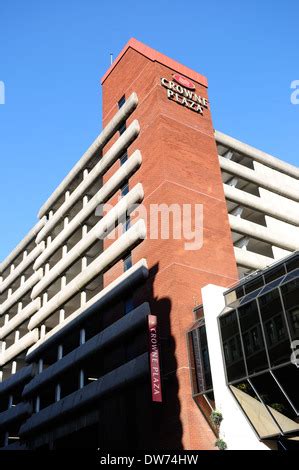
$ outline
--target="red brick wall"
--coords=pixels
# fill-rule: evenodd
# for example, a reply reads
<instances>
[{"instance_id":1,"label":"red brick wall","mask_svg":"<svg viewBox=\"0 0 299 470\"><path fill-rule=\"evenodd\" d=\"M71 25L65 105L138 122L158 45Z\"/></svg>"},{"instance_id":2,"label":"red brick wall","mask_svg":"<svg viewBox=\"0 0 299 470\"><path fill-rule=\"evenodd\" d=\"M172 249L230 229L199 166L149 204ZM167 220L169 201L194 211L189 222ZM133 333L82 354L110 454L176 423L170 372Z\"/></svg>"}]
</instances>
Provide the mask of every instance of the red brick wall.
<instances>
[{"instance_id":1,"label":"red brick wall","mask_svg":"<svg viewBox=\"0 0 299 470\"><path fill-rule=\"evenodd\" d=\"M136 148L140 149L143 159L142 166L130 180L130 189L138 182L142 182L145 192L144 205L148 208L151 203L203 204L203 247L199 250L187 252L184 248L185 240L144 240L133 252L133 262L146 257L151 274L147 284L135 294L135 301L139 302L148 299L152 307L152 313L159 316L162 352L164 403L155 411L159 425L156 446L178 447L178 442L184 449L207 449L214 448L215 437L192 399L186 339L186 332L194 320L192 312L195 297L200 304L200 288L209 283L228 286L237 280L237 272L213 130L210 110L204 109L203 116L166 98L166 89L160 85L160 77L170 79L175 71L187 75L188 70L178 65L175 69L175 64L165 57L158 56L159 62L151 59L156 56L145 50L146 56L141 46L133 42L103 81L103 126L116 114L118 100L125 94L127 98L135 90L139 100L138 107L127 122L137 118L142 129L139 136L129 149L130 156ZM105 277L106 285L121 274L121 268L109 271ZM207 87L195 81L197 94L207 98ZM201 77L190 71L189 78L194 78ZM118 162L112 168L106 178L118 167Z\"/></svg>"}]
</instances>

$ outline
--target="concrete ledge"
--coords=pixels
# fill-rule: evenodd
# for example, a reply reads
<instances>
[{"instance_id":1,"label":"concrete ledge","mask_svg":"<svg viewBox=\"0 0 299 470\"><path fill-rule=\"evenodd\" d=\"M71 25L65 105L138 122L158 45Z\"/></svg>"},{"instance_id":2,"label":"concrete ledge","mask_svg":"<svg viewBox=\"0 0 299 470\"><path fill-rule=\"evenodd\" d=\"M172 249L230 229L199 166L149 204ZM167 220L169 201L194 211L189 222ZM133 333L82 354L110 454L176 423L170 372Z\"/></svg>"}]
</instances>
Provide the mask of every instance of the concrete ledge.
<instances>
[{"instance_id":1,"label":"concrete ledge","mask_svg":"<svg viewBox=\"0 0 299 470\"><path fill-rule=\"evenodd\" d=\"M59 197L66 191L68 186L81 170L87 165L89 161L96 153L100 151L113 136L122 124L132 113L137 106L138 102L137 94L133 92L123 106L122 106L95 140L81 158L48 199L41 208L38 214L39 219L46 214Z\"/></svg>"},{"instance_id":2,"label":"concrete ledge","mask_svg":"<svg viewBox=\"0 0 299 470\"><path fill-rule=\"evenodd\" d=\"M263 269L272 264L275 260L271 258L258 254L238 248L239 247L234 247L234 251L237 264L237 265L254 270Z\"/></svg>"},{"instance_id":3,"label":"concrete ledge","mask_svg":"<svg viewBox=\"0 0 299 470\"><path fill-rule=\"evenodd\" d=\"M118 301L121 298L129 291L134 289L143 282L148 277L149 273L148 267L145 259L141 259L125 272L106 287L83 306L74 312L62 322L55 327L34 345L30 349L27 353L26 358L28 362L36 361L50 345L55 344L62 341L64 336L70 333L75 328L79 328L82 323L88 318L99 311L99 309L103 308Z\"/></svg>"},{"instance_id":4,"label":"concrete ledge","mask_svg":"<svg viewBox=\"0 0 299 470\"><path fill-rule=\"evenodd\" d=\"M0 340L2 340L9 334L14 330L33 314L38 310L41 308L41 300L42 299L38 298L31 302L18 313L13 317L1 328L0 329Z\"/></svg>"},{"instance_id":5,"label":"concrete ledge","mask_svg":"<svg viewBox=\"0 0 299 470\"><path fill-rule=\"evenodd\" d=\"M30 266L45 248L45 244L46 243L42 242L31 251L23 260L11 273L0 285L0 294L4 292L16 279L16 278L21 276L23 272L27 269L28 266Z\"/></svg>"},{"instance_id":6,"label":"concrete ledge","mask_svg":"<svg viewBox=\"0 0 299 470\"><path fill-rule=\"evenodd\" d=\"M36 238L36 243L40 243L63 218L65 215L74 205L83 196L90 186L94 183L96 179L105 174L113 164L137 137L140 131L140 127L138 121L134 120L125 131L117 140L105 154L90 172L84 180L83 180L58 209L39 233Z\"/></svg>"},{"instance_id":7,"label":"concrete ledge","mask_svg":"<svg viewBox=\"0 0 299 470\"><path fill-rule=\"evenodd\" d=\"M33 377L34 366L30 364L30 365L26 366L21 369L4 381L0 383L0 396L9 393L11 389L18 386L23 383L25 383L32 377Z\"/></svg>"},{"instance_id":8,"label":"concrete ledge","mask_svg":"<svg viewBox=\"0 0 299 470\"><path fill-rule=\"evenodd\" d=\"M98 240L104 238L117 227L120 220L125 220L126 214L130 212L130 210L142 201L144 196L144 192L141 183L137 183L137 185L129 191L127 195L120 199L117 203L86 235L62 258L54 266L33 288L31 294L32 299L36 298L40 294L61 275Z\"/></svg>"},{"instance_id":9,"label":"concrete ledge","mask_svg":"<svg viewBox=\"0 0 299 470\"><path fill-rule=\"evenodd\" d=\"M290 224L295 226L299 226L299 215L293 210L284 211L278 206L267 202L261 198L231 186L224 184L223 186L226 199L232 202L238 203L242 206L249 208L270 216L276 219Z\"/></svg>"},{"instance_id":10,"label":"concrete ledge","mask_svg":"<svg viewBox=\"0 0 299 470\"><path fill-rule=\"evenodd\" d=\"M267 227L263 226L239 217L229 214L229 220L230 226L232 231L242 235L246 235L250 237L270 244L283 249L291 251L295 251L299 249L299 241L294 240L294 237L288 236L287 237L287 233L280 233L276 230L277 231L272 230Z\"/></svg>"},{"instance_id":11,"label":"concrete ledge","mask_svg":"<svg viewBox=\"0 0 299 470\"><path fill-rule=\"evenodd\" d=\"M141 243L146 236L146 229L145 222L141 219L140 219L113 243L84 270L65 286L65 288L52 297L39 311L39 312L32 316L28 325L28 329L31 330L37 326L52 314L77 293L81 291L85 286L99 274L113 265L127 253L140 243Z\"/></svg>"},{"instance_id":12,"label":"concrete ledge","mask_svg":"<svg viewBox=\"0 0 299 470\"><path fill-rule=\"evenodd\" d=\"M26 402L26 403L23 402L16 405L1 413L0 414L0 429L6 431L8 425L13 423L13 422L18 420L24 418L32 413L32 408L30 404Z\"/></svg>"},{"instance_id":13,"label":"concrete ledge","mask_svg":"<svg viewBox=\"0 0 299 470\"><path fill-rule=\"evenodd\" d=\"M19 299L25 295L38 281L42 279L43 275L43 269L39 269L39 270L35 272L26 280L24 284L19 287L16 291L12 293L0 307L0 316L2 315L10 308L19 301Z\"/></svg>"},{"instance_id":14,"label":"concrete ledge","mask_svg":"<svg viewBox=\"0 0 299 470\"><path fill-rule=\"evenodd\" d=\"M229 148L236 152L240 154L251 158L271 168L299 180L299 168L298 168L262 151L242 142L223 133L215 130L215 138L217 143Z\"/></svg>"},{"instance_id":15,"label":"concrete ledge","mask_svg":"<svg viewBox=\"0 0 299 470\"><path fill-rule=\"evenodd\" d=\"M121 187L124 182L138 170L142 162L142 157L140 151L136 150L128 159L112 176L82 209L52 241L50 244L36 260L33 266L35 270L41 267L53 253L55 253L63 244L75 231L79 227L84 223L85 219L89 217L96 209L98 205L104 203Z\"/></svg>"},{"instance_id":16,"label":"concrete ledge","mask_svg":"<svg viewBox=\"0 0 299 470\"><path fill-rule=\"evenodd\" d=\"M286 186L279 186L275 183L261 175L255 171L233 161L227 159L219 155L219 160L220 166L223 171L228 173L234 176L237 176L244 180L255 184L276 194L280 195L296 202L299 202L299 186L297 192L293 189Z\"/></svg>"},{"instance_id":17,"label":"concrete ledge","mask_svg":"<svg viewBox=\"0 0 299 470\"><path fill-rule=\"evenodd\" d=\"M0 265L0 275L14 260L26 247L35 237L36 235L41 229L45 224L47 222L47 218L43 217L42 219L38 221L36 225L32 228L19 244L16 247L5 259Z\"/></svg>"},{"instance_id":18,"label":"concrete ledge","mask_svg":"<svg viewBox=\"0 0 299 470\"><path fill-rule=\"evenodd\" d=\"M95 381L87 385L83 388L71 394L33 415L20 427L20 436L26 436L33 433L42 428L46 428L48 432L51 425L58 419L64 419L72 413L77 412L81 408L85 407L100 399L106 395L120 390L139 379L146 377L149 372L149 362L148 353L145 353L117 368Z\"/></svg>"},{"instance_id":19,"label":"concrete ledge","mask_svg":"<svg viewBox=\"0 0 299 470\"><path fill-rule=\"evenodd\" d=\"M59 376L64 373L69 369L87 360L90 356L96 352L99 353L114 344L145 324L146 319L150 312L149 304L145 302L111 325L90 339L85 343L81 345L58 361L50 366L41 373L35 376L24 388L22 396L27 397L33 394L36 390L50 382L53 382Z\"/></svg>"},{"instance_id":20,"label":"concrete ledge","mask_svg":"<svg viewBox=\"0 0 299 470\"><path fill-rule=\"evenodd\" d=\"M39 333L37 328L28 333L11 346L0 355L0 366L4 365L15 357L22 352L28 348L33 344L38 341L39 337Z\"/></svg>"}]
</instances>

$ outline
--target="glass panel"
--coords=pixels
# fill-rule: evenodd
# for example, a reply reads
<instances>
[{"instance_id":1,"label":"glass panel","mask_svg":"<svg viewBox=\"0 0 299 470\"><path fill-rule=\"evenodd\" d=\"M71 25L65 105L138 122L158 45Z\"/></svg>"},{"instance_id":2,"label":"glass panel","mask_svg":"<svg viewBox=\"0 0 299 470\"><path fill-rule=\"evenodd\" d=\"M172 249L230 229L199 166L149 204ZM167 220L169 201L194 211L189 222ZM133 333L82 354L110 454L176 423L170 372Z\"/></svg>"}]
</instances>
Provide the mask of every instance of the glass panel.
<instances>
[{"instance_id":1,"label":"glass panel","mask_svg":"<svg viewBox=\"0 0 299 470\"><path fill-rule=\"evenodd\" d=\"M118 102L118 107L120 108L125 104L126 100L125 96L124 94Z\"/></svg>"},{"instance_id":2,"label":"glass panel","mask_svg":"<svg viewBox=\"0 0 299 470\"><path fill-rule=\"evenodd\" d=\"M263 288L260 288L247 295L240 301L240 305L242 305L257 297Z\"/></svg>"},{"instance_id":3,"label":"glass panel","mask_svg":"<svg viewBox=\"0 0 299 470\"><path fill-rule=\"evenodd\" d=\"M126 123L124 123L120 126L119 131L120 135L121 135L125 132L126 128Z\"/></svg>"},{"instance_id":4,"label":"glass panel","mask_svg":"<svg viewBox=\"0 0 299 470\"><path fill-rule=\"evenodd\" d=\"M188 347L189 351L190 367L191 378L192 386L192 393L193 395L199 392L198 387L197 380L197 376L195 368L195 354L193 336L193 331L192 331L188 333Z\"/></svg>"},{"instance_id":5,"label":"glass panel","mask_svg":"<svg viewBox=\"0 0 299 470\"><path fill-rule=\"evenodd\" d=\"M191 332L192 337L194 360L194 367L196 375L197 390L195 390L195 393L201 393L204 391L212 389L212 381L208 349L206 333L205 325L199 328Z\"/></svg>"},{"instance_id":6,"label":"glass panel","mask_svg":"<svg viewBox=\"0 0 299 470\"><path fill-rule=\"evenodd\" d=\"M286 262L286 266L287 272L289 272L297 268L299 268L299 255L297 255L297 256Z\"/></svg>"},{"instance_id":7,"label":"glass panel","mask_svg":"<svg viewBox=\"0 0 299 470\"><path fill-rule=\"evenodd\" d=\"M268 364L262 332L256 301L254 301L238 309L242 338L244 346L246 363L249 375L262 370L268 368Z\"/></svg>"},{"instance_id":8,"label":"glass panel","mask_svg":"<svg viewBox=\"0 0 299 470\"><path fill-rule=\"evenodd\" d=\"M272 417L265 406L261 402L257 396L255 392L247 380L246 380L230 386L232 392L246 415L258 434L261 438L265 438L268 436L279 435L281 432L279 428L276 424Z\"/></svg>"},{"instance_id":9,"label":"glass panel","mask_svg":"<svg viewBox=\"0 0 299 470\"><path fill-rule=\"evenodd\" d=\"M284 284L288 282L293 279L299 278L299 269L297 269L291 272L286 275L283 282Z\"/></svg>"},{"instance_id":10,"label":"glass panel","mask_svg":"<svg viewBox=\"0 0 299 470\"><path fill-rule=\"evenodd\" d=\"M275 370L273 372L278 381L292 403L299 413L299 395L298 391L299 377L299 370L296 366L292 364Z\"/></svg>"},{"instance_id":11,"label":"glass panel","mask_svg":"<svg viewBox=\"0 0 299 470\"><path fill-rule=\"evenodd\" d=\"M215 409L215 400L213 391L211 391L204 394L204 395L206 399L209 403L210 407L213 409Z\"/></svg>"},{"instance_id":12,"label":"glass panel","mask_svg":"<svg viewBox=\"0 0 299 470\"><path fill-rule=\"evenodd\" d=\"M299 278L298 278L282 286L281 289L284 305L291 333L292 340L299 339Z\"/></svg>"},{"instance_id":13,"label":"glass panel","mask_svg":"<svg viewBox=\"0 0 299 470\"><path fill-rule=\"evenodd\" d=\"M236 291L236 297L237 299L243 297L244 293L245 294L244 290L244 286L239 286L241 287L236 288L235 293Z\"/></svg>"},{"instance_id":14,"label":"glass panel","mask_svg":"<svg viewBox=\"0 0 299 470\"><path fill-rule=\"evenodd\" d=\"M206 394L197 395L193 398L201 411L204 415L206 419L209 423L213 431L214 431L210 419L211 413L213 410L215 405L213 400L211 400L208 396L213 395L212 391L208 395Z\"/></svg>"},{"instance_id":15,"label":"glass panel","mask_svg":"<svg viewBox=\"0 0 299 470\"><path fill-rule=\"evenodd\" d=\"M249 379L258 393L261 399L267 406L272 415L284 432L291 432L299 430L299 426L298 419L295 412L278 386L271 374L267 372L267 373Z\"/></svg>"},{"instance_id":16,"label":"glass panel","mask_svg":"<svg viewBox=\"0 0 299 470\"><path fill-rule=\"evenodd\" d=\"M277 266L269 271L266 272L264 276L265 282L265 284L267 284L272 281L283 276L285 274L286 274L285 266L283 264L278 266Z\"/></svg>"},{"instance_id":17,"label":"glass panel","mask_svg":"<svg viewBox=\"0 0 299 470\"><path fill-rule=\"evenodd\" d=\"M199 307L195 307L193 310L196 321L197 320L203 319L204 315L203 308L202 306L197 306Z\"/></svg>"},{"instance_id":18,"label":"glass panel","mask_svg":"<svg viewBox=\"0 0 299 470\"><path fill-rule=\"evenodd\" d=\"M202 360L204 375L204 390L210 390L212 387L213 389L211 373L209 356L207 340L206 332L206 328L202 326L199 330L200 346L201 350Z\"/></svg>"},{"instance_id":19,"label":"glass panel","mask_svg":"<svg viewBox=\"0 0 299 470\"><path fill-rule=\"evenodd\" d=\"M239 330L237 319L236 310L220 317L220 322L221 336L226 365L227 377L229 382L242 377L246 375L244 362L241 345Z\"/></svg>"},{"instance_id":20,"label":"glass panel","mask_svg":"<svg viewBox=\"0 0 299 470\"><path fill-rule=\"evenodd\" d=\"M120 164L123 165L128 159L127 151L123 152L125 153L120 157Z\"/></svg>"},{"instance_id":21,"label":"glass panel","mask_svg":"<svg viewBox=\"0 0 299 470\"><path fill-rule=\"evenodd\" d=\"M258 288L264 286L264 281L262 276L259 276L259 277L248 282L244 285L246 295L247 294L251 292L252 292Z\"/></svg>"},{"instance_id":22,"label":"glass panel","mask_svg":"<svg viewBox=\"0 0 299 470\"><path fill-rule=\"evenodd\" d=\"M287 332L287 330L281 302L278 289L274 289L274 290L263 296L258 299L259 302L261 315L265 333L269 357L272 365L273 366L284 363L289 361L290 357L290 341Z\"/></svg>"},{"instance_id":23,"label":"glass panel","mask_svg":"<svg viewBox=\"0 0 299 470\"><path fill-rule=\"evenodd\" d=\"M276 287L283 281L284 277L279 277L281 278L276 279L268 284L263 288L261 292L259 292L259 296L261 296L265 294L267 292L272 290Z\"/></svg>"},{"instance_id":24,"label":"glass panel","mask_svg":"<svg viewBox=\"0 0 299 470\"><path fill-rule=\"evenodd\" d=\"M193 330L191 333L192 339L194 358L195 380L196 390L193 390L198 393L199 393L203 391L203 377L202 364L200 356L200 351L198 334L198 330Z\"/></svg>"},{"instance_id":25,"label":"glass panel","mask_svg":"<svg viewBox=\"0 0 299 470\"><path fill-rule=\"evenodd\" d=\"M123 261L124 265L124 271L126 271L132 267L132 256L130 253L126 258L125 257Z\"/></svg>"}]
</instances>

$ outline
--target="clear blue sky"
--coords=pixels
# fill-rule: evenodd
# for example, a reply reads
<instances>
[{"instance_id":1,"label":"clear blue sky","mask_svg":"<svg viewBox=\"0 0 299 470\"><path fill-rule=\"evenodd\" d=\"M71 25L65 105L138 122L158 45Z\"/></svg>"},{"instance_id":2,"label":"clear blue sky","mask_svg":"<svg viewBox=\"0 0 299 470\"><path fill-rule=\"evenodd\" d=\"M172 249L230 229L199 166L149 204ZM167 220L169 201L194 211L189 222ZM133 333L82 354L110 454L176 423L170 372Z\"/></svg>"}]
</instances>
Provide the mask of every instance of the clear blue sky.
<instances>
[{"instance_id":1,"label":"clear blue sky","mask_svg":"<svg viewBox=\"0 0 299 470\"><path fill-rule=\"evenodd\" d=\"M215 128L231 135L297 165L299 161L298 146L299 107L290 103L290 82L299 78L299 30L298 26L299 4L298 0L252 0L245 2L234 0L193 0L186 2L179 0L124 1L84 0L53 0L49 1L27 0L1 0L0 15L0 81L4 81L6 88L6 105L0 105L0 153L1 163L0 210L1 214L0 259L4 258L36 221L39 208L101 130L101 91L99 81L109 65L109 53L113 52L115 57L130 37L134 37L208 77L210 98Z\"/></svg>"}]
</instances>

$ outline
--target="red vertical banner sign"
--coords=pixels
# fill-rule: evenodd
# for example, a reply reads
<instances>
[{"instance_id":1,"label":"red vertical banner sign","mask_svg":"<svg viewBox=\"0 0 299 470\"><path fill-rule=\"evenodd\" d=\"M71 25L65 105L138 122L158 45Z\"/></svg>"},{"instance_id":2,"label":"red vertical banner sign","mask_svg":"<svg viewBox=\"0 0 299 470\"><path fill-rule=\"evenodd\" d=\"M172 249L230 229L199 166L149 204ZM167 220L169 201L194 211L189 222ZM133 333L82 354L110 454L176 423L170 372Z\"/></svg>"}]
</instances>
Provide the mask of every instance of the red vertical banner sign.
<instances>
[{"instance_id":1,"label":"red vertical banner sign","mask_svg":"<svg viewBox=\"0 0 299 470\"><path fill-rule=\"evenodd\" d=\"M161 375L160 366L159 347L159 343L157 329L157 317L153 315L148 315L148 321L149 343L149 349L150 371L151 376L152 398L152 402L162 402L162 392Z\"/></svg>"}]
</instances>

